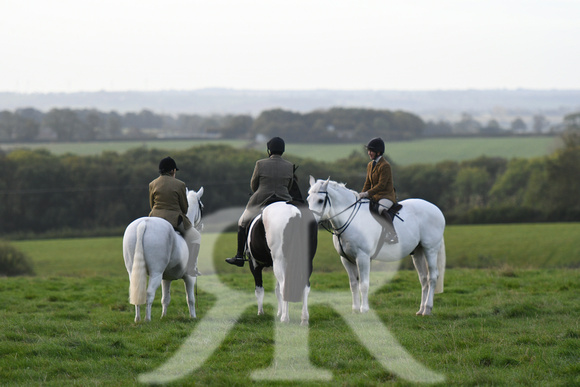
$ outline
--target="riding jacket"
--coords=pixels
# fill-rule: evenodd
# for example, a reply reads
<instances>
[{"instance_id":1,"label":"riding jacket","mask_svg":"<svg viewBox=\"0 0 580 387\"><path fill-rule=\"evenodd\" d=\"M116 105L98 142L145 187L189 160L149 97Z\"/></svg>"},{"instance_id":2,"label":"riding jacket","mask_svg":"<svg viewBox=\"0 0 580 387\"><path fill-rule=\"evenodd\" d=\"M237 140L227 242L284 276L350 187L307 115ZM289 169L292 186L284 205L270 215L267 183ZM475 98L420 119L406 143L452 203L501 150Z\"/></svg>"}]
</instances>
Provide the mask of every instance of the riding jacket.
<instances>
[{"instance_id":1,"label":"riding jacket","mask_svg":"<svg viewBox=\"0 0 580 387\"><path fill-rule=\"evenodd\" d=\"M396 198L393 181L391 167L384 157L380 157L375 166L372 160L367 166L367 172L365 182L361 192L368 192L370 198L378 202L381 199L388 199L395 203L396 203Z\"/></svg>"},{"instance_id":2,"label":"riding jacket","mask_svg":"<svg viewBox=\"0 0 580 387\"><path fill-rule=\"evenodd\" d=\"M187 199L185 183L169 174L161 174L158 178L149 183L149 198L151 210L149 216L160 217L170 222L175 229L183 222L184 230L190 229L192 225L186 214L189 206Z\"/></svg>"},{"instance_id":3,"label":"riding jacket","mask_svg":"<svg viewBox=\"0 0 580 387\"><path fill-rule=\"evenodd\" d=\"M266 159L262 159L257 161L251 178L250 185L253 192L238 224L244 226L248 224L268 200L275 195L279 200L290 201L292 198L289 192L293 182L294 167L292 163L284 159L279 155L274 154Z\"/></svg>"}]
</instances>

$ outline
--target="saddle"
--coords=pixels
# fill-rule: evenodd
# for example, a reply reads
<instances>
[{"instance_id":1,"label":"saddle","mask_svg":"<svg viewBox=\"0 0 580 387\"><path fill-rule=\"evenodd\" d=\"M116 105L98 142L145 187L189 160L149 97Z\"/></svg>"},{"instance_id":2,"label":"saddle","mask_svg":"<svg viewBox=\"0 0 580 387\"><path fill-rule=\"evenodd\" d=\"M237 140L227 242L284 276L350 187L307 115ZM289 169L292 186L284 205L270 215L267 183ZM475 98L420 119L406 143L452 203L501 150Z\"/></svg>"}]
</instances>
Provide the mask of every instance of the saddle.
<instances>
[{"instance_id":1,"label":"saddle","mask_svg":"<svg viewBox=\"0 0 580 387\"><path fill-rule=\"evenodd\" d=\"M380 207L378 202L371 200L369 205L369 209L374 218L382 226L382 230L376 252L373 255L372 259L374 259L380 250L381 246L385 243L390 244L394 244L398 243L398 237L394 228L393 222L395 217L398 217L399 212L403 206L398 203L394 204L386 211L379 215Z\"/></svg>"},{"instance_id":2,"label":"saddle","mask_svg":"<svg viewBox=\"0 0 580 387\"><path fill-rule=\"evenodd\" d=\"M385 217L380 214L379 213L379 208L380 206L378 202L373 200L370 200L369 205L369 209L371 213L379 223L381 223L380 219L385 219ZM404 206L400 205L402 204L396 203L387 210L387 212L390 217L390 221L392 222L402 208Z\"/></svg>"},{"instance_id":3,"label":"saddle","mask_svg":"<svg viewBox=\"0 0 580 387\"><path fill-rule=\"evenodd\" d=\"M261 214L258 214L249 224L246 230L246 235L248 235L246 246L246 252L248 256L251 249L251 255L257 262L266 267L272 266L273 264L271 253L266 240L265 229Z\"/></svg>"}]
</instances>

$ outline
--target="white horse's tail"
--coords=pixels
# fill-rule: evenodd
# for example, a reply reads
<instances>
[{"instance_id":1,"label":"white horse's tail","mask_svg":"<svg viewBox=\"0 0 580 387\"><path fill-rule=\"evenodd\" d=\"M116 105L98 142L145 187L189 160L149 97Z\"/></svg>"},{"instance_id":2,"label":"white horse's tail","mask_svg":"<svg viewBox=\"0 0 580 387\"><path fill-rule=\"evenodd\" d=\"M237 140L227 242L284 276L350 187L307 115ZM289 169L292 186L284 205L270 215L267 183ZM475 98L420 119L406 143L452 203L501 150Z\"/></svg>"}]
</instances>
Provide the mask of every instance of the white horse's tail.
<instances>
[{"instance_id":1,"label":"white horse's tail","mask_svg":"<svg viewBox=\"0 0 580 387\"><path fill-rule=\"evenodd\" d=\"M284 231L284 243L282 247L286 261L286 266L284 284L282 291L283 300L290 302L298 302L303 300L304 288L310 285L309 280L312 270L312 260L315 254L317 245L318 226L316 222L309 224L310 219L305 219L300 215L290 218L288 223Z\"/></svg>"},{"instance_id":2,"label":"white horse's tail","mask_svg":"<svg viewBox=\"0 0 580 387\"><path fill-rule=\"evenodd\" d=\"M441 245L437 257L437 267L439 275L438 276L434 292L437 293L443 293L444 289L444 278L446 262L446 255L444 238L442 238Z\"/></svg>"},{"instance_id":3,"label":"white horse's tail","mask_svg":"<svg viewBox=\"0 0 580 387\"><path fill-rule=\"evenodd\" d=\"M130 280L130 303L134 305L141 305L146 303L147 291L147 272L145 259L144 257L143 238L147 225L145 221L138 224L136 232L136 241Z\"/></svg>"}]
</instances>

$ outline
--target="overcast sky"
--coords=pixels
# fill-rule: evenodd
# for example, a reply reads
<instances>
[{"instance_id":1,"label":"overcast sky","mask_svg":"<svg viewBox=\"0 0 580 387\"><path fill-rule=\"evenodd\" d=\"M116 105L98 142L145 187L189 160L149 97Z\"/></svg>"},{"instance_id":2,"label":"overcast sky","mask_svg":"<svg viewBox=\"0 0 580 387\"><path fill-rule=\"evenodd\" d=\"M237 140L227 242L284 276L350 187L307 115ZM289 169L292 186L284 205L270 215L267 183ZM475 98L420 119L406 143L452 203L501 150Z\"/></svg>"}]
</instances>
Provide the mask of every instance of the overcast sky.
<instances>
[{"instance_id":1,"label":"overcast sky","mask_svg":"<svg viewBox=\"0 0 580 387\"><path fill-rule=\"evenodd\" d=\"M191 90L212 87L261 90L362 89L388 90L479 89L580 89L580 0L186 0L0 0L0 91L31 92L115 91L136 90Z\"/></svg>"}]
</instances>

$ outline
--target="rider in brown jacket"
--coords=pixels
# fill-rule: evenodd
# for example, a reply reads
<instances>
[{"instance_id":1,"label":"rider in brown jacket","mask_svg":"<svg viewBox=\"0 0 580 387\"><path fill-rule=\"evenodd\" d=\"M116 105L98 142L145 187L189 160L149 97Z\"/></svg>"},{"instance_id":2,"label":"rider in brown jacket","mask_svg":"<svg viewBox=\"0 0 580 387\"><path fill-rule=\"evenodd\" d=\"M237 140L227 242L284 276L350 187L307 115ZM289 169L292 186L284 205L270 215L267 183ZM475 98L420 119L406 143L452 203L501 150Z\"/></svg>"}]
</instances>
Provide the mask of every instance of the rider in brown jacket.
<instances>
[{"instance_id":1,"label":"rider in brown jacket","mask_svg":"<svg viewBox=\"0 0 580 387\"><path fill-rule=\"evenodd\" d=\"M384 141L378 137L370 140L366 147L368 155L372 161L368 163L365 182L362 190L359 194L359 198L368 198L378 203L378 213L386 219L386 226L389 233L387 237L387 242L391 244L397 243L398 239L392 223L392 218L387 212L396 202L396 197L390 163L383 157L385 149Z\"/></svg>"},{"instance_id":2,"label":"rider in brown jacket","mask_svg":"<svg viewBox=\"0 0 580 387\"><path fill-rule=\"evenodd\" d=\"M267 144L269 158L257 160L250 183L253 192L243 213L238 222L238 241L237 252L234 257L226 259L226 262L241 267L244 265L244 252L247 235L246 234L246 228L253 219L268 202L277 200L290 201L292 198L289 192L293 182L293 178L294 168L293 164L281 157L285 150L285 142L279 137L274 137Z\"/></svg>"},{"instance_id":3,"label":"rider in brown jacket","mask_svg":"<svg viewBox=\"0 0 580 387\"><path fill-rule=\"evenodd\" d=\"M186 186L184 182L175 178L175 174L178 169L174 160L170 157L166 157L159 163L159 170L160 176L149 183L149 198L151 210L149 216L158 217L162 218L168 221L175 229L179 231L186 241L189 249L189 258L187 268L188 275L196 276L201 274L197 271L197 260L200 248L201 235L193 226L191 222L186 215L189 207L186 192Z\"/></svg>"}]
</instances>

